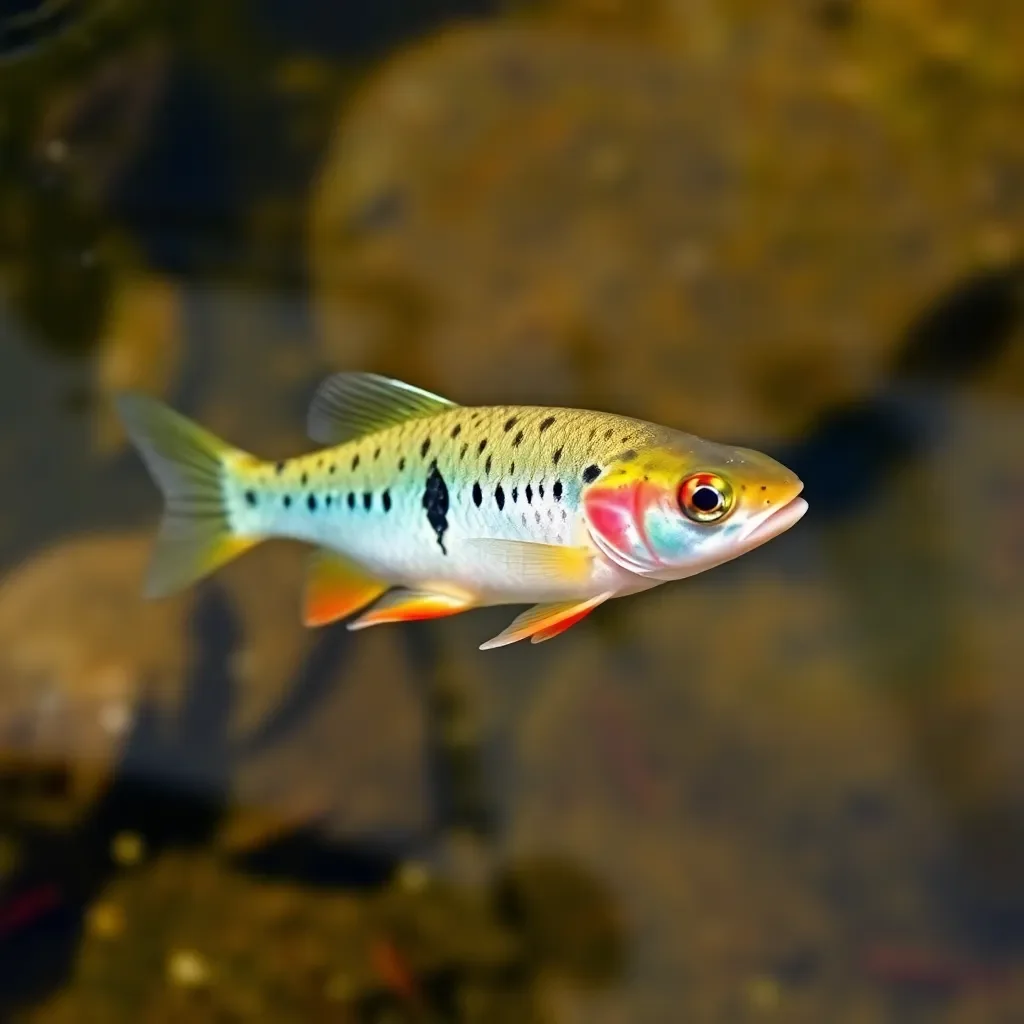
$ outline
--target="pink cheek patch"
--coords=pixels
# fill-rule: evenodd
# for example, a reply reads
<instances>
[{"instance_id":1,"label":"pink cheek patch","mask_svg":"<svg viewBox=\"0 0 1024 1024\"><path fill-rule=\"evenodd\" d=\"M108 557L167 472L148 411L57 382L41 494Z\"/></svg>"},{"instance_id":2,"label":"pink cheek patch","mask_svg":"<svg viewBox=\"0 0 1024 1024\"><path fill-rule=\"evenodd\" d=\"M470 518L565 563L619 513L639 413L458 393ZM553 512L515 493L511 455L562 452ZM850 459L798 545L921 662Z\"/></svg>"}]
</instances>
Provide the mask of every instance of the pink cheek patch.
<instances>
[{"instance_id":1,"label":"pink cheek patch","mask_svg":"<svg viewBox=\"0 0 1024 1024\"><path fill-rule=\"evenodd\" d=\"M642 484L638 482L622 487L592 489L584 495L583 502L585 516L593 533L610 548L630 560L642 564L650 561L651 553L643 535L638 511L640 504Z\"/></svg>"}]
</instances>

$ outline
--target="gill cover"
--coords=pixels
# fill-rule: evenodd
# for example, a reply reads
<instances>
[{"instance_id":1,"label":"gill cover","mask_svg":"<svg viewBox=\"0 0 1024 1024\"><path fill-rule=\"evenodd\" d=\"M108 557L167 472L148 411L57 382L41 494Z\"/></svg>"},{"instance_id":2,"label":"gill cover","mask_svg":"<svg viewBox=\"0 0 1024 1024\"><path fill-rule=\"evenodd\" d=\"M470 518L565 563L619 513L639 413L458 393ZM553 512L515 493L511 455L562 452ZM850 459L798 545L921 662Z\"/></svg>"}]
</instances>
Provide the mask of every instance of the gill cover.
<instances>
[{"instance_id":1,"label":"gill cover","mask_svg":"<svg viewBox=\"0 0 1024 1024\"><path fill-rule=\"evenodd\" d=\"M659 568L660 564L646 533L644 509L656 495L657 488L641 474L626 467L612 467L585 489L582 500L584 515L592 540L603 555L623 568L641 575L648 575Z\"/></svg>"}]
</instances>

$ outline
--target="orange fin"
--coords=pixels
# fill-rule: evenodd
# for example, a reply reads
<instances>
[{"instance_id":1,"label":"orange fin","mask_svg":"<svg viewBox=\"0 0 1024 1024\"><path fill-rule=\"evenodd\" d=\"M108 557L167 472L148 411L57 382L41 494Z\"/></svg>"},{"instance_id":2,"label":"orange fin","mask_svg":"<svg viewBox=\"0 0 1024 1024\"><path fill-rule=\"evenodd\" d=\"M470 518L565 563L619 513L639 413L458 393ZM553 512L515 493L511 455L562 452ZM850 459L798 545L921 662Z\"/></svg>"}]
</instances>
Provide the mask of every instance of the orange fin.
<instances>
[{"instance_id":1,"label":"orange fin","mask_svg":"<svg viewBox=\"0 0 1024 1024\"><path fill-rule=\"evenodd\" d=\"M521 613L506 629L480 646L481 651L513 643L530 637L533 644L553 638L581 620L600 604L612 596L610 591L584 601L571 601L536 605Z\"/></svg>"},{"instance_id":2,"label":"orange fin","mask_svg":"<svg viewBox=\"0 0 1024 1024\"><path fill-rule=\"evenodd\" d=\"M388 584L373 577L343 556L327 550L316 550L310 558L304 597L303 621L306 626L312 627L324 625L348 616L376 599L388 589Z\"/></svg>"},{"instance_id":3,"label":"orange fin","mask_svg":"<svg viewBox=\"0 0 1024 1024\"><path fill-rule=\"evenodd\" d=\"M475 606L471 599L438 593L398 588L384 596L374 607L348 624L350 630L360 629L379 624L433 619L458 614Z\"/></svg>"}]
</instances>

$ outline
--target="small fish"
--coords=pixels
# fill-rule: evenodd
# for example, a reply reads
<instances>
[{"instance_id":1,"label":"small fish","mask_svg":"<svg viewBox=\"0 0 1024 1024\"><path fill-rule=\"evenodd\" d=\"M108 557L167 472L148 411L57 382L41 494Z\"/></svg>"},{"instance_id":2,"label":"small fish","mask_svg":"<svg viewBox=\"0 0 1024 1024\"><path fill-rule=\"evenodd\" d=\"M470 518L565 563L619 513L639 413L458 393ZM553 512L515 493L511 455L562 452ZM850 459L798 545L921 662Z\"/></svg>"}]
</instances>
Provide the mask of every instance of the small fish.
<instances>
[{"instance_id":1,"label":"small fish","mask_svg":"<svg viewBox=\"0 0 1024 1024\"><path fill-rule=\"evenodd\" d=\"M315 627L360 613L347 628L442 617L489 605L534 604L480 649L499 647L529 637L535 644L560 634L605 601L702 572L752 550L794 525L806 511L801 482L789 469L760 452L711 442L638 419L587 410L521 406L466 407L397 380L365 373L339 373L323 381L307 416L309 437L327 447L289 460L268 463L229 445L153 399L128 392L114 398L120 416L167 501L146 588L148 596L164 596L189 585L269 537L298 539L313 545L304 599L304 623Z\"/></svg>"}]
</instances>

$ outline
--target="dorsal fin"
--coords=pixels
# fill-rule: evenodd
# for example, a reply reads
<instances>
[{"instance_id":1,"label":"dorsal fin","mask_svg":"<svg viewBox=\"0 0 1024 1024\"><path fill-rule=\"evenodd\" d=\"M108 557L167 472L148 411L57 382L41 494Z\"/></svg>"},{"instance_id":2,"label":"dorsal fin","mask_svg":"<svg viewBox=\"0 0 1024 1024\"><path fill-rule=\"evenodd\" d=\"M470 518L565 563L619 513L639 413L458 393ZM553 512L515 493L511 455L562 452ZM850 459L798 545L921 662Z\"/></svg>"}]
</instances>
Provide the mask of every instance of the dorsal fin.
<instances>
[{"instance_id":1,"label":"dorsal fin","mask_svg":"<svg viewBox=\"0 0 1024 1024\"><path fill-rule=\"evenodd\" d=\"M326 378L318 388L311 403L307 420L307 432L312 440L325 445L339 444L408 420L436 414L457 404L439 396L397 380L370 373L342 372Z\"/></svg>"}]
</instances>

